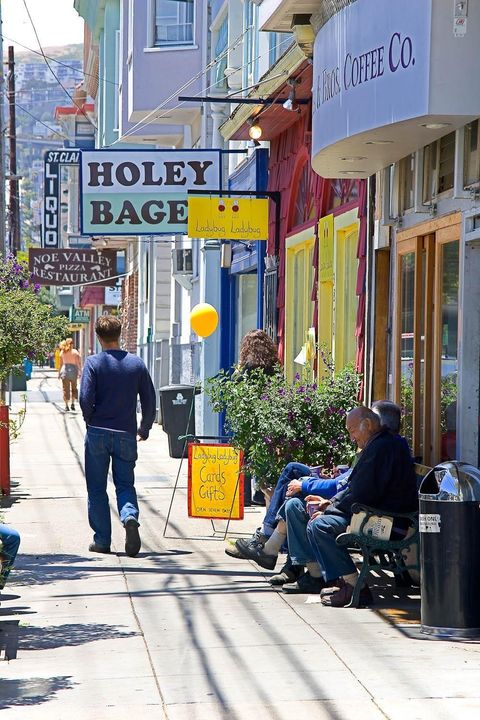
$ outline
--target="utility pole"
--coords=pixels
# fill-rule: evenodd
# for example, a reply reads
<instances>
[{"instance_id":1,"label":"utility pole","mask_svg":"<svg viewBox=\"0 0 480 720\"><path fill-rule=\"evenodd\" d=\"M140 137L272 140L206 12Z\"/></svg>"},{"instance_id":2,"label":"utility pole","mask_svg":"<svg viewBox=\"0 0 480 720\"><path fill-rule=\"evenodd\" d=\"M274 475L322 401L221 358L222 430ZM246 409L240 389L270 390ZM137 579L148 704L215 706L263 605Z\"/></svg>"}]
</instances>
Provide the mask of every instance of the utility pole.
<instances>
[{"instance_id":1,"label":"utility pole","mask_svg":"<svg viewBox=\"0 0 480 720\"><path fill-rule=\"evenodd\" d=\"M5 213L5 155L4 136L3 129L4 125L3 120L3 92L4 88L3 55L3 35L1 13L2 9L0 0L0 60L1 64L0 73L0 254L6 255L7 249L6 226Z\"/></svg>"},{"instance_id":2,"label":"utility pole","mask_svg":"<svg viewBox=\"0 0 480 720\"><path fill-rule=\"evenodd\" d=\"M20 230L19 177L17 173L16 130L15 93L15 71L14 46L8 46L8 86L9 118L9 205L8 213L9 219L9 239L11 252L16 255L20 248Z\"/></svg>"}]
</instances>

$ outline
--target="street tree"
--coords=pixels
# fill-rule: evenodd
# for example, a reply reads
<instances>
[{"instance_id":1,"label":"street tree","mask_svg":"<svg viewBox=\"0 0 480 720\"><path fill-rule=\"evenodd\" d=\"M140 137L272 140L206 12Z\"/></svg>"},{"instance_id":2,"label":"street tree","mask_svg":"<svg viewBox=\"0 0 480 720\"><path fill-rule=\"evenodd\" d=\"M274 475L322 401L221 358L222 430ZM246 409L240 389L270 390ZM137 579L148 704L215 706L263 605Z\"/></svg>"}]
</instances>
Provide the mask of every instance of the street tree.
<instances>
[{"instance_id":1,"label":"street tree","mask_svg":"<svg viewBox=\"0 0 480 720\"><path fill-rule=\"evenodd\" d=\"M4 392L5 381L11 370L22 363L25 358L34 359L46 356L67 333L68 320L65 316L54 315L53 307L39 301L40 285L34 283L26 265L10 255L0 259L0 383Z\"/></svg>"}]
</instances>

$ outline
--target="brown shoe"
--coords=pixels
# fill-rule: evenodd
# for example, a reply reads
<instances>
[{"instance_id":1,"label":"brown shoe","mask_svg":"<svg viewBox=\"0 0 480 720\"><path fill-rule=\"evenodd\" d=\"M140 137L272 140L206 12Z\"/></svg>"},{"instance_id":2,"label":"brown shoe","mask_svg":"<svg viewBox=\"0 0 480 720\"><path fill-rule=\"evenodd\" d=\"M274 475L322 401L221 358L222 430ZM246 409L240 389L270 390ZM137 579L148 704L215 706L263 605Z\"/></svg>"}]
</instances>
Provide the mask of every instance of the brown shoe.
<instances>
[{"instance_id":1,"label":"brown shoe","mask_svg":"<svg viewBox=\"0 0 480 720\"><path fill-rule=\"evenodd\" d=\"M336 578L336 579L329 581L325 584L325 588L321 590L320 596L322 597L330 595L339 590L343 583L343 578Z\"/></svg>"},{"instance_id":2,"label":"brown shoe","mask_svg":"<svg viewBox=\"0 0 480 720\"><path fill-rule=\"evenodd\" d=\"M354 587L340 578L339 581L340 587L335 591L329 594L321 594L321 602L323 606L340 607L345 607L349 605L353 595ZM373 604L373 597L367 584L360 590L359 605L362 606L367 606Z\"/></svg>"}]
</instances>

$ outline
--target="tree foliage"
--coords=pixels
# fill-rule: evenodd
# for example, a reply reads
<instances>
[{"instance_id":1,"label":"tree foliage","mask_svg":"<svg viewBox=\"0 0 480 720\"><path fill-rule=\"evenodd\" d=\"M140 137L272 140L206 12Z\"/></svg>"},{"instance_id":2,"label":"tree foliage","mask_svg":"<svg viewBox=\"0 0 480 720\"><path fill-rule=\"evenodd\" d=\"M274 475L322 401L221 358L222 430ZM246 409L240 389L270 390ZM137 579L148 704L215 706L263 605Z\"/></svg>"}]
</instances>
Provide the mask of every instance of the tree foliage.
<instances>
[{"instance_id":1,"label":"tree foliage","mask_svg":"<svg viewBox=\"0 0 480 720\"><path fill-rule=\"evenodd\" d=\"M40 286L32 282L32 278L25 264L18 262L13 255L0 259L0 381L5 379L13 367L20 365L25 357L33 359L47 355L66 334L67 318L63 316L54 316L52 307L39 301Z\"/></svg>"}]
</instances>

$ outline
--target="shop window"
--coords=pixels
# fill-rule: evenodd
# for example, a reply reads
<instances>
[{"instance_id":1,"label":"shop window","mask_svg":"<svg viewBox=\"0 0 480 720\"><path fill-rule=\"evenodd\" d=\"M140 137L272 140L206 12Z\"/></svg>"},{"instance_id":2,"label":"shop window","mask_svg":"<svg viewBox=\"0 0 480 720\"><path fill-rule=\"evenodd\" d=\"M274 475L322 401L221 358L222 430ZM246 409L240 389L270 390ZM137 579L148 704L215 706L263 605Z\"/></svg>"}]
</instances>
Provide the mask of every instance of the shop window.
<instances>
[{"instance_id":1,"label":"shop window","mask_svg":"<svg viewBox=\"0 0 480 720\"><path fill-rule=\"evenodd\" d=\"M214 79L214 87L218 89L225 89L227 86L225 75L225 69L227 68L228 58L227 48L228 46L228 16L226 16L218 29L215 46L215 54L214 56L217 61L214 67L213 73Z\"/></svg>"},{"instance_id":2,"label":"shop window","mask_svg":"<svg viewBox=\"0 0 480 720\"><path fill-rule=\"evenodd\" d=\"M295 359L301 351L306 341L308 329L311 325L313 317L312 285L313 281L313 255L314 243L313 230L309 229L287 239L286 276L285 331L285 370L287 378L291 380L297 372L301 372L302 366L295 362Z\"/></svg>"},{"instance_id":3,"label":"shop window","mask_svg":"<svg viewBox=\"0 0 480 720\"><path fill-rule=\"evenodd\" d=\"M479 121L475 120L474 122L470 123L465 126L464 141L464 186L467 187L480 181L480 163L479 140Z\"/></svg>"},{"instance_id":4,"label":"shop window","mask_svg":"<svg viewBox=\"0 0 480 720\"><path fill-rule=\"evenodd\" d=\"M292 33L272 32L269 35L269 64L271 68L292 44L294 40Z\"/></svg>"},{"instance_id":5,"label":"shop window","mask_svg":"<svg viewBox=\"0 0 480 720\"><path fill-rule=\"evenodd\" d=\"M355 333L358 298L356 294L356 288L358 268L357 252L358 236L358 229L356 225L336 233L335 292L334 337L334 357L335 367L338 371L347 364L355 361L356 349L356 337Z\"/></svg>"},{"instance_id":6,"label":"shop window","mask_svg":"<svg viewBox=\"0 0 480 720\"><path fill-rule=\"evenodd\" d=\"M452 132L440 139L439 144L439 180L438 187L439 193L452 189L454 185L455 144L455 132Z\"/></svg>"},{"instance_id":7,"label":"shop window","mask_svg":"<svg viewBox=\"0 0 480 720\"><path fill-rule=\"evenodd\" d=\"M258 10L253 0L246 0L244 4L244 31L245 33L243 47L244 51L243 68L244 77L243 78L243 87L248 87L252 85L257 78L258 61L257 54L258 36L259 32L258 27Z\"/></svg>"},{"instance_id":8,"label":"shop window","mask_svg":"<svg viewBox=\"0 0 480 720\"><path fill-rule=\"evenodd\" d=\"M297 189L294 206L292 222L291 226L296 227L305 223L313 218L315 210L313 194L311 191L311 170L309 162L306 162L302 170Z\"/></svg>"},{"instance_id":9,"label":"shop window","mask_svg":"<svg viewBox=\"0 0 480 720\"><path fill-rule=\"evenodd\" d=\"M189 45L193 44L194 4L194 0L155 0L155 8L154 46L168 46Z\"/></svg>"},{"instance_id":10,"label":"shop window","mask_svg":"<svg viewBox=\"0 0 480 720\"><path fill-rule=\"evenodd\" d=\"M330 204L330 209L334 209L358 199L358 181L354 180L338 179L330 180L332 189L332 200Z\"/></svg>"},{"instance_id":11,"label":"shop window","mask_svg":"<svg viewBox=\"0 0 480 720\"><path fill-rule=\"evenodd\" d=\"M237 276L236 283L236 360L238 360L238 353L242 339L246 333L257 327L257 274L256 273L240 274Z\"/></svg>"},{"instance_id":12,"label":"shop window","mask_svg":"<svg viewBox=\"0 0 480 720\"><path fill-rule=\"evenodd\" d=\"M403 212L414 207L414 187L415 165L415 154L411 154L401 160L399 164L399 177L400 199L400 212Z\"/></svg>"},{"instance_id":13,"label":"shop window","mask_svg":"<svg viewBox=\"0 0 480 720\"><path fill-rule=\"evenodd\" d=\"M440 194L453 188L454 184L455 142L455 131L434 142L424 148L423 189L423 203L427 204Z\"/></svg>"}]
</instances>

